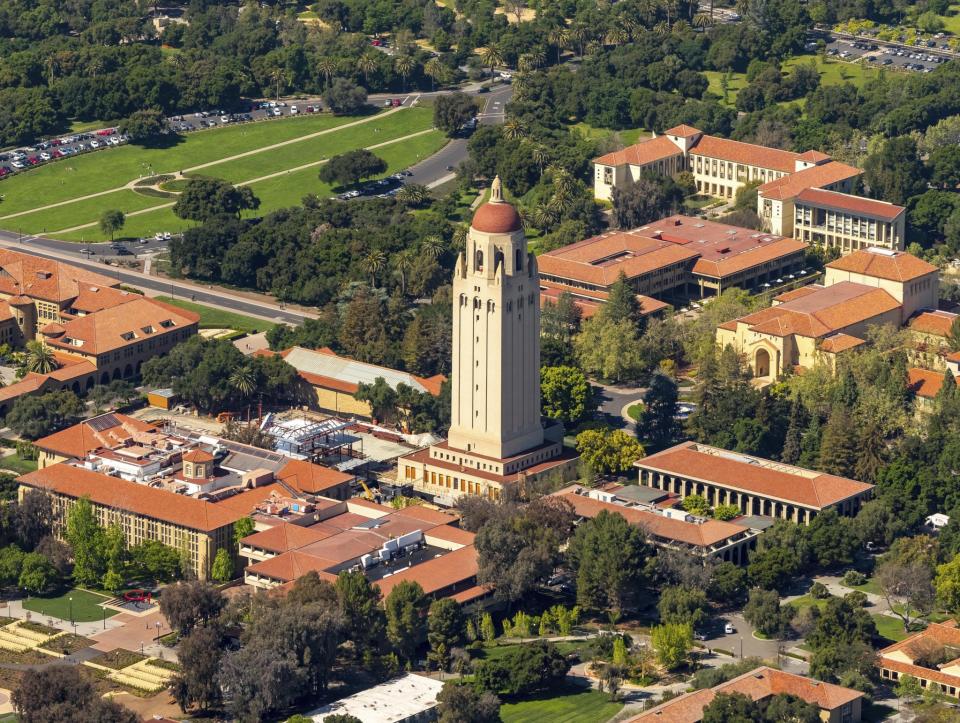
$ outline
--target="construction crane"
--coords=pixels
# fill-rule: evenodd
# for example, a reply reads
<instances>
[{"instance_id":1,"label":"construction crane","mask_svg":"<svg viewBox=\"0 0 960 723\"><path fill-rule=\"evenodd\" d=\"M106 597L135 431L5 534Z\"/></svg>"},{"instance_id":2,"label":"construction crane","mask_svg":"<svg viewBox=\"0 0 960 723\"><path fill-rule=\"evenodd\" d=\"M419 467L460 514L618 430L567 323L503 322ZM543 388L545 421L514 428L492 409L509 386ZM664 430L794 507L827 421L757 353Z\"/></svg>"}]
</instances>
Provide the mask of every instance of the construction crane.
<instances>
[{"instance_id":1,"label":"construction crane","mask_svg":"<svg viewBox=\"0 0 960 723\"><path fill-rule=\"evenodd\" d=\"M358 477L358 480L364 491L364 495L368 501L374 501L374 496L367 484L363 480Z\"/></svg>"}]
</instances>

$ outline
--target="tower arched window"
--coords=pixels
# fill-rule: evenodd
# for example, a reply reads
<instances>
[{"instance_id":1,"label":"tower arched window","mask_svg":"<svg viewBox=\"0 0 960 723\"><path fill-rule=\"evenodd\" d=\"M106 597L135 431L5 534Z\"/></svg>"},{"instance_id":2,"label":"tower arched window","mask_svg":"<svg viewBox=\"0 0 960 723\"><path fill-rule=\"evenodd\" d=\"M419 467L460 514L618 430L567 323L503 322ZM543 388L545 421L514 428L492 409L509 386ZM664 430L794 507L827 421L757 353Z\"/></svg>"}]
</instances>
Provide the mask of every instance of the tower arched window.
<instances>
[{"instance_id":1,"label":"tower arched window","mask_svg":"<svg viewBox=\"0 0 960 723\"><path fill-rule=\"evenodd\" d=\"M475 268L478 272L483 270L483 264L484 260L483 255L483 250L477 249L475 256Z\"/></svg>"},{"instance_id":2,"label":"tower arched window","mask_svg":"<svg viewBox=\"0 0 960 723\"><path fill-rule=\"evenodd\" d=\"M519 249L515 249L515 271L520 272L522 269L522 251Z\"/></svg>"}]
</instances>

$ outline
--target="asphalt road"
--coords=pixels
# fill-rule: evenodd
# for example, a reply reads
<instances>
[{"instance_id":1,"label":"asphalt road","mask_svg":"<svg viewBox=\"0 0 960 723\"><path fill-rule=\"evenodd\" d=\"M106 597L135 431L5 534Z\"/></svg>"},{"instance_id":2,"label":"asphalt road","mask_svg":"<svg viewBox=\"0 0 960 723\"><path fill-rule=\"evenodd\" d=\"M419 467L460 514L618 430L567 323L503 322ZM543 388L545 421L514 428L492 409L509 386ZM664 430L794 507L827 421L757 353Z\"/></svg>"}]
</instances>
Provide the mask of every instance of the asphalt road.
<instances>
[{"instance_id":1,"label":"asphalt road","mask_svg":"<svg viewBox=\"0 0 960 723\"><path fill-rule=\"evenodd\" d=\"M37 241L34 237L24 237L23 243L19 243L17 234L0 230L0 245L52 260L67 260L73 265L116 278L122 283L151 292L189 300L277 322L298 324L315 315L282 308L269 301L254 301L236 296L218 287L204 287L198 284L149 276L119 266L109 265L96 257L79 260L48 249L38 248Z\"/></svg>"},{"instance_id":2,"label":"asphalt road","mask_svg":"<svg viewBox=\"0 0 960 723\"><path fill-rule=\"evenodd\" d=\"M431 187L453 177L455 169L467 158L467 137L454 138L435 154L410 168L413 175L405 181ZM484 94L473 93L483 104L478 119L480 124L493 125L502 123L504 118L504 106L512 99L513 89L511 84L503 84Z\"/></svg>"},{"instance_id":3,"label":"asphalt road","mask_svg":"<svg viewBox=\"0 0 960 723\"><path fill-rule=\"evenodd\" d=\"M935 50L923 47L914 47L899 45L886 45L866 38L854 40L833 37L826 45L827 53L849 63L863 59L867 65L889 69L912 72L931 72L942 63L946 62L949 58Z\"/></svg>"}]
</instances>

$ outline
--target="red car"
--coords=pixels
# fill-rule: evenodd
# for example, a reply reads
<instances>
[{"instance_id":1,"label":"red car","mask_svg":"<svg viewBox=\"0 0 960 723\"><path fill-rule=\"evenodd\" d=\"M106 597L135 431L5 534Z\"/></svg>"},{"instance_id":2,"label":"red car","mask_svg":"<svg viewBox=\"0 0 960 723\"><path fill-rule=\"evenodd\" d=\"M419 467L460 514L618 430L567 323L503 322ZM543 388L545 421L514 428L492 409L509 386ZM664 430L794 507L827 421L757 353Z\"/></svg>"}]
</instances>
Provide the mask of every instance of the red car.
<instances>
[{"instance_id":1,"label":"red car","mask_svg":"<svg viewBox=\"0 0 960 723\"><path fill-rule=\"evenodd\" d=\"M393 99L392 102L392 106L394 107L398 107L402 105L402 99Z\"/></svg>"},{"instance_id":2,"label":"red car","mask_svg":"<svg viewBox=\"0 0 960 723\"><path fill-rule=\"evenodd\" d=\"M64 154L59 150L53 150L51 154L53 158L58 158L63 157Z\"/></svg>"},{"instance_id":3,"label":"red car","mask_svg":"<svg viewBox=\"0 0 960 723\"><path fill-rule=\"evenodd\" d=\"M379 47L383 45L383 41L379 39L372 39L371 41L371 45L374 46Z\"/></svg>"}]
</instances>

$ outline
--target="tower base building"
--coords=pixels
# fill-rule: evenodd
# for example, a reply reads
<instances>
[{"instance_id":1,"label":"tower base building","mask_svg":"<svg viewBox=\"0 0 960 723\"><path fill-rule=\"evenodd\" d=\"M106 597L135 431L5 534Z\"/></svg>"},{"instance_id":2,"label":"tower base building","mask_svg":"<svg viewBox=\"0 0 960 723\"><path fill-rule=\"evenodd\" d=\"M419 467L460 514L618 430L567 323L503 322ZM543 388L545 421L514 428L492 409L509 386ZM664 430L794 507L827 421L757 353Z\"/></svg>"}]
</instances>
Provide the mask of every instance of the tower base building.
<instances>
[{"instance_id":1,"label":"tower base building","mask_svg":"<svg viewBox=\"0 0 960 723\"><path fill-rule=\"evenodd\" d=\"M575 475L576 455L563 449L563 425L540 417L540 280L535 256L529 253L519 214L503 197L499 177L492 183L490 200L475 211L464 253L459 256L453 278L453 365L451 399L451 426L448 440L399 459L398 484L412 484L416 491L440 504L451 504L461 495L477 495L499 500L506 485L522 485L551 475L562 481Z\"/></svg>"}]
</instances>

